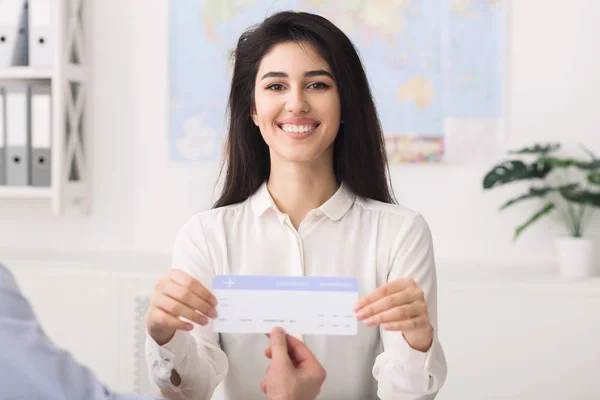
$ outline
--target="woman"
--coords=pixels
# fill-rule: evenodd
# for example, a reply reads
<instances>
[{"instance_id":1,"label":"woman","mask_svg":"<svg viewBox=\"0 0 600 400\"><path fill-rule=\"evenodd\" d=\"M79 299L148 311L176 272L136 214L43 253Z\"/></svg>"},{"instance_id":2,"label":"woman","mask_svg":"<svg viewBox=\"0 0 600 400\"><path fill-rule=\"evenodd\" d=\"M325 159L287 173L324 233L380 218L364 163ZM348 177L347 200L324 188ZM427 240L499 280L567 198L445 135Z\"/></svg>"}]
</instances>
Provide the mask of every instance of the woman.
<instances>
[{"instance_id":1,"label":"woman","mask_svg":"<svg viewBox=\"0 0 600 400\"><path fill-rule=\"evenodd\" d=\"M394 203L386 177L387 163L381 129L362 64L350 40L326 18L306 13L281 12L243 34L237 44L229 104L230 119L224 188L213 209L195 216L181 228L174 245L173 267L155 287L147 317L147 350L150 374L165 396L189 399L210 399L215 387L224 379L227 399L252 399L265 398L259 387L270 361L262 353L269 343L263 335L216 334L207 324L215 315L216 300L209 290L214 274L300 275L358 277L360 299L355 310L360 325L356 336L305 336L303 340L327 370L327 379L321 390L321 399L415 399L436 394L446 378L446 361L436 331L436 276L430 228L418 213Z\"/></svg>"}]
</instances>

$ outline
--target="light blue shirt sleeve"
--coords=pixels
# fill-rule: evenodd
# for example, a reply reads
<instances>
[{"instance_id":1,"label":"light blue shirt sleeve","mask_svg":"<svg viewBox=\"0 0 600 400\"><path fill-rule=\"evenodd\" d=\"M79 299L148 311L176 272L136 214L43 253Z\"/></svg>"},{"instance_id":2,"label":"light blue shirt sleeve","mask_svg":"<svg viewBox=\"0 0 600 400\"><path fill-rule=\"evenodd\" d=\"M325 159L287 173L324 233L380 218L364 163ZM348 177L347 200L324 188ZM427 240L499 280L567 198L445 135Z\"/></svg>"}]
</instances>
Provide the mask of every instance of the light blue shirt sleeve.
<instances>
[{"instance_id":1,"label":"light blue shirt sleeve","mask_svg":"<svg viewBox=\"0 0 600 400\"><path fill-rule=\"evenodd\" d=\"M115 394L97 380L91 371L78 363L66 352L55 347L44 333L37 321L30 305L21 293L12 275L4 266L0 264L0 399L7 400L13 399L48 400L94 400L98 399L127 400L136 400L151 399L144 396Z\"/></svg>"}]
</instances>

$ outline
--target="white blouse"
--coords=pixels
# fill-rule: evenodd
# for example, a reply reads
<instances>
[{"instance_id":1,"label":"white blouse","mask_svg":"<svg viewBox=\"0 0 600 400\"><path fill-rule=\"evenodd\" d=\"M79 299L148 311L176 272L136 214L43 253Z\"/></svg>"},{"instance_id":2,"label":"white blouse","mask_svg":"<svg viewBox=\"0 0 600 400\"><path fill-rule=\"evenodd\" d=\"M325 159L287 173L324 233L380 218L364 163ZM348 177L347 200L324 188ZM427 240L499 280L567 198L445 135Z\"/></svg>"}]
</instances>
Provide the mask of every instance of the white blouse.
<instances>
[{"instance_id":1,"label":"white blouse","mask_svg":"<svg viewBox=\"0 0 600 400\"><path fill-rule=\"evenodd\" d=\"M433 398L445 381L447 370L445 357L437 335L437 284L431 233L423 217L411 209L358 197L343 184L329 200L317 209L311 210L296 231L287 215L278 210L264 183L255 194L242 203L211 210L195 215L180 230L174 244L172 267L186 272L210 289L215 274L357 277L359 285L359 297L365 296L386 282L410 275L424 292L434 333L434 343L426 353L410 348L400 332L385 331L379 327L367 327L359 320L357 336L330 336L306 335L302 338L324 367L328 375L318 399L331 400L364 400L380 398L386 400ZM151 337L147 336L146 351L151 378L166 396L172 398L208 400L216 387L223 379L226 398L232 400L264 399L260 385L270 361L263 355L269 340L262 334L221 334L213 332L210 325L204 326L196 325L192 332L178 331L169 343L159 346ZM178 372L182 380L178 388L169 382L172 368Z\"/></svg>"}]
</instances>

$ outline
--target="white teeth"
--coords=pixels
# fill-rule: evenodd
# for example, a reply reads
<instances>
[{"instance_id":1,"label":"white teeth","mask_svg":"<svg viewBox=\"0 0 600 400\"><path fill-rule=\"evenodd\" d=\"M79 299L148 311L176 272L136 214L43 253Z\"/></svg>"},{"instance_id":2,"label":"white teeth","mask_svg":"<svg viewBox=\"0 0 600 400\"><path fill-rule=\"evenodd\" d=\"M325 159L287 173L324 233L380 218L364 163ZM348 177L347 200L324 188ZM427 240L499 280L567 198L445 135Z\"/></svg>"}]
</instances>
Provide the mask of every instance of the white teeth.
<instances>
[{"instance_id":1,"label":"white teeth","mask_svg":"<svg viewBox=\"0 0 600 400\"><path fill-rule=\"evenodd\" d=\"M301 133L308 132L314 130L317 126L316 124L308 125L302 125L282 124L281 129L287 132L294 133Z\"/></svg>"}]
</instances>

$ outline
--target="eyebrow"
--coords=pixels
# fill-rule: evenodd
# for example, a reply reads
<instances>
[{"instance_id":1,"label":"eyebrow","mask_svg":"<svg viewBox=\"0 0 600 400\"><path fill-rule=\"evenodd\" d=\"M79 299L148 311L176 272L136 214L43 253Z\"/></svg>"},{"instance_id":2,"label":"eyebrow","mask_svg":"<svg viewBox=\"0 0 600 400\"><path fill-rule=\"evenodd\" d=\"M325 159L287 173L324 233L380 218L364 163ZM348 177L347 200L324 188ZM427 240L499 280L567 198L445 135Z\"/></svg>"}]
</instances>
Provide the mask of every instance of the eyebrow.
<instances>
[{"instance_id":1,"label":"eyebrow","mask_svg":"<svg viewBox=\"0 0 600 400\"><path fill-rule=\"evenodd\" d=\"M304 73L304 77L326 76L333 80L334 80L333 76L328 72L324 70L314 70L312 71L308 71ZM272 71L267 73L262 76L261 81L265 79L270 77L281 78L288 78L288 74L284 72L276 71Z\"/></svg>"}]
</instances>

